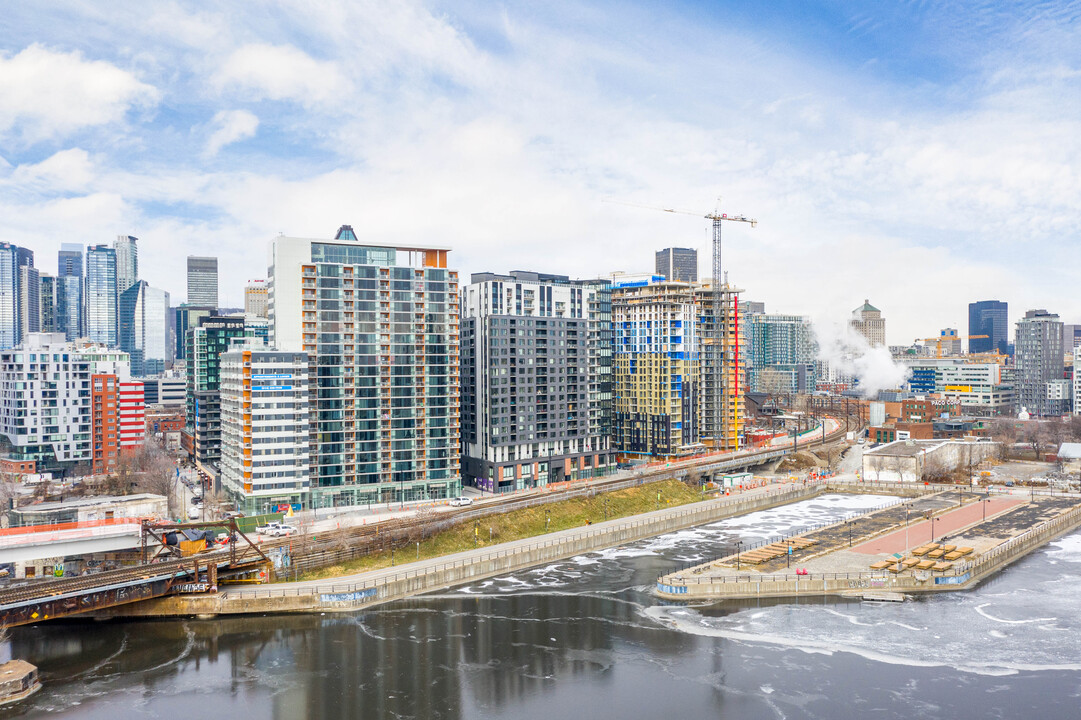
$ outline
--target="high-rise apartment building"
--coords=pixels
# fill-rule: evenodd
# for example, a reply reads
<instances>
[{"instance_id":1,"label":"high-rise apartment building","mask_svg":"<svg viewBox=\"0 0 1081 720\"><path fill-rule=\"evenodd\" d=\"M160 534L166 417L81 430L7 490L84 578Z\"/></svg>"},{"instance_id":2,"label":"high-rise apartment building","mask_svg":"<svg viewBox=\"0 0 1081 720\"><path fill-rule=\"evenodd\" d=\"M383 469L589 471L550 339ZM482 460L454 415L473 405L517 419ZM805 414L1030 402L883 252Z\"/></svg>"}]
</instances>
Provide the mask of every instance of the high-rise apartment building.
<instances>
[{"instance_id":1,"label":"high-rise apartment building","mask_svg":"<svg viewBox=\"0 0 1081 720\"><path fill-rule=\"evenodd\" d=\"M120 295L120 348L130 354L132 375L139 377L160 374L172 363L172 347L169 341L169 293L152 287L145 281L138 281Z\"/></svg>"},{"instance_id":2,"label":"high-rise apartment building","mask_svg":"<svg viewBox=\"0 0 1081 720\"><path fill-rule=\"evenodd\" d=\"M610 452L611 392L611 305L609 283L604 280L571 281L567 276L515 271L507 275L475 273L462 293L462 481L489 491L500 492L545 485L549 482L603 475L615 468Z\"/></svg>"},{"instance_id":3,"label":"high-rise apartment building","mask_svg":"<svg viewBox=\"0 0 1081 720\"><path fill-rule=\"evenodd\" d=\"M681 248L671 247L656 252L656 274L661 275L669 281L693 283L698 281L698 263L697 250L690 248Z\"/></svg>"},{"instance_id":4,"label":"high-rise apartment building","mask_svg":"<svg viewBox=\"0 0 1081 720\"><path fill-rule=\"evenodd\" d=\"M23 460L35 460L41 470L70 470L80 465L90 467L94 459L94 436L108 438L109 430L94 416L92 377L107 375L126 383L129 379L127 354L99 346L68 343L61 334L32 333L19 348L0 352L0 433L10 442L12 458Z\"/></svg>"},{"instance_id":5,"label":"high-rise apartment building","mask_svg":"<svg viewBox=\"0 0 1081 720\"><path fill-rule=\"evenodd\" d=\"M266 318L268 306L268 288L266 280L260 279L249 280L245 288L244 305L244 314L252 316Z\"/></svg>"},{"instance_id":6,"label":"high-rise apartment building","mask_svg":"<svg viewBox=\"0 0 1081 720\"><path fill-rule=\"evenodd\" d=\"M117 300L117 274L116 251L104 245L98 245L87 248L86 261L85 304L86 336L90 341L111 347L118 346L119 322Z\"/></svg>"},{"instance_id":7,"label":"high-rise apartment building","mask_svg":"<svg viewBox=\"0 0 1081 720\"><path fill-rule=\"evenodd\" d=\"M631 458L674 457L683 449L699 442L700 387L699 320L694 288L690 284L653 280L640 281L633 277L614 279L612 287L613 357L613 448L618 454Z\"/></svg>"},{"instance_id":8,"label":"high-rise apartment building","mask_svg":"<svg viewBox=\"0 0 1081 720\"><path fill-rule=\"evenodd\" d=\"M854 331L863 336L871 347L882 347L886 346L885 327L885 320L881 315L881 311L865 300L864 304L854 310L850 322L850 326Z\"/></svg>"},{"instance_id":9,"label":"high-rise apartment building","mask_svg":"<svg viewBox=\"0 0 1081 720\"><path fill-rule=\"evenodd\" d=\"M814 392L816 385L815 369L817 349L810 320L804 316L761 314L747 315L744 329L747 351L745 361L750 392L779 393Z\"/></svg>"},{"instance_id":10,"label":"high-rise apartment building","mask_svg":"<svg viewBox=\"0 0 1081 720\"><path fill-rule=\"evenodd\" d=\"M200 319L199 326L187 332L185 369L187 386L186 397L186 424L185 431L190 437L193 456L199 463L217 465L220 457L221 436L220 419L220 356L229 349L234 340L246 336L246 326L244 317L228 317L213 316Z\"/></svg>"},{"instance_id":11,"label":"high-rise apartment building","mask_svg":"<svg viewBox=\"0 0 1081 720\"><path fill-rule=\"evenodd\" d=\"M1026 409L1031 415L1056 416L1066 412L1060 390L1054 398L1049 392L1049 383L1063 379L1064 361L1062 342L1062 325L1058 315L1050 313L1043 309L1026 311L1025 317L1017 322L1015 340L1015 391L1016 410Z\"/></svg>"},{"instance_id":12,"label":"high-rise apartment building","mask_svg":"<svg viewBox=\"0 0 1081 720\"><path fill-rule=\"evenodd\" d=\"M91 396L92 410L91 437L92 441L91 460L91 471L96 474L112 473L115 469L119 458L118 385L119 381L117 376L109 374L91 374Z\"/></svg>"},{"instance_id":13,"label":"high-rise apartment building","mask_svg":"<svg viewBox=\"0 0 1081 720\"><path fill-rule=\"evenodd\" d=\"M286 507L311 508L310 491L311 442L326 442L333 439L310 434L310 410L309 359L306 353L284 351L267 348L259 340L251 339L221 355L221 486L238 510L247 513L273 512Z\"/></svg>"},{"instance_id":14,"label":"high-rise apartment building","mask_svg":"<svg viewBox=\"0 0 1081 720\"><path fill-rule=\"evenodd\" d=\"M187 261L187 305L218 308L218 259L214 257L208 257L188 256Z\"/></svg>"},{"instance_id":15,"label":"high-rise apartment building","mask_svg":"<svg viewBox=\"0 0 1081 720\"><path fill-rule=\"evenodd\" d=\"M700 405L698 430L701 441L716 450L738 450L743 433L744 397L745 390L743 373L742 334L739 318L739 290L724 282L718 295L714 293L711 280L693 285L697 310L699 349L699 397ZM721 333L715 333L715 322L721 323Z\"/></svg>"},{"instance_id":16,"label":"high-rise apartment building","mask_svg":"<svg viewBox=\"0 0 1081 720\"><path fill-rule=\"evenodd\" d=\"M118 376L118 430L119 448L121 453L129 452L144 444L146 431L145 406L145 399L143 383L139 381L127 380Z\"/></svg>"},{"instance_id":17,"label":"high-rise apartment building","mask_svg":"<svg viewBox=\"0 0 1081 720\"><path fill-rule=\"evenodd\" d=\"M1063 345L1064 351L1067 356L1071 355L1074 348L1081 346L1081 324L1063 324Z\"/></svg>"},{"instance_id":18,"label":"high-rise apartment building","mask_svg":"<svg viewBox=\"0 0 1081 720\"><path fill-rule=\"evenodd\" d=\"M17 347L29 331L36 331L39 324L39 277L34 265L33 251L8 243L0 243L0 350Z\"/></svg>"},{"instance_id":19,"label":"high-rise apartment building","mask_svg":"<svg viewBox=\"0 0 1081 720\"><path fill-rule=\"evenodd\" d=\"M986 338L973 338L969 340L969 353L976 353L996 352L1007 355L1009 341L1008 334L1008 303L1000 301L989 300L970 303L968 307L969 312L968 335L986 335Z\"/></svg>"},{"instance_id":20,"label":"high-rise apartment building","mask_svg":"<svg viewBox=\"0 0 1081 720\"><path fill-rule=\"evenodd\" d=\"M1076 345L1072 351L1073 360L1072 395L1073 402L1072 411L1074 415L1081 415L1081 372L1078 371L1081 369L1081 345Z\"/></svg>"},{"instance_id":21,"label":"high-rise apartment building","mask_svg":"<svg viewBox=\"0 0 1081 720\"><path fill-rule=\"evenodd\" d=\"M45 272L39 272L39 316L40 332L47 333L57 333L57 278Z\"/></svg>"},{"instance_id":22,"label":"high-rise apartment building","mask_svg":"<svg viewBox=\"0 0 1081 720\"><path fill-rule=\"evenodd\" d=\"M129 235L119 235L113 245L116 257L117 277L117 294L122 293L138 281L138 257L137 238Z\"/></svg>"},{"instance_id":23,"label":"high-rise apartment building","mask_svg":"<svg viewBox=\"0 0 1081 720\"><path fill-rule=\"evenodd\" d=\"M359 242L350 226L343 226L333 240L276 237L271 243L268 314L271 344L279 350L308 353L313 364L312 433L316 440L311 459L311 494L314 507L454 496L459 492L459 317L457 272L446 268L448 249Z\"/></svg>"}]
</instances>

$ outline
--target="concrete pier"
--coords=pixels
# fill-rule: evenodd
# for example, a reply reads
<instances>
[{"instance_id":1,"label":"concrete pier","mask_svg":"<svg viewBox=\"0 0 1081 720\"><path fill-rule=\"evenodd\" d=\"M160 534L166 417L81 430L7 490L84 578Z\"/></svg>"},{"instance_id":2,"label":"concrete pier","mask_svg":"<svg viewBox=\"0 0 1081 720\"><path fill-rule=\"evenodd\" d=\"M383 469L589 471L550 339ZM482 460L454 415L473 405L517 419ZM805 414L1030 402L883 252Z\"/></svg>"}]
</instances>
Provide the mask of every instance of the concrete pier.
<instances>
[{"instance_id":1,"label":"concrete pier","mask_svg":"<svg viewBox=\"0 0 1081 720\"><path fill-rule=\"evenodd\" d=\"M968 589L1033 550L1081 526L1081 497L1074 495L1021 494L992 496L947 490L783 541L763 554L751 554L749 558L732 555L659 578L655 594L673 600L719 600L745 598L778 598L814 595L860 595L862 591L871 590L898 593L926 593ZM947 569L931 569L910 565L911 559L924 560L918 550L933 543L969 550L961 557L933 565ZM760 559L790 544L793 550L765 560ZM876 560L886 565L876 570L869 568Z\"/></svg>"}]
</instances>

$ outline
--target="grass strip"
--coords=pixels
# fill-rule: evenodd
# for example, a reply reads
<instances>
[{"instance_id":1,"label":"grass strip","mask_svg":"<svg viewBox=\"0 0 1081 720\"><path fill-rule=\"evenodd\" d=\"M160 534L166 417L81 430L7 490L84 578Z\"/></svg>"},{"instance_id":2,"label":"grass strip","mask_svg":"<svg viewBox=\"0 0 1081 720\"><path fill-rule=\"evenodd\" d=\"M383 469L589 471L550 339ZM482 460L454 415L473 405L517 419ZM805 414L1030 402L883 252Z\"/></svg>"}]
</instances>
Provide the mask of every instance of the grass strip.
<instances>
[{"instance_id":1,"label":"grass strip","mask_svg":"<svg viewBox=\"0 0 1081 720\"><path fill-rule=\"evenodd\" d=\"M419 542L419 553L416 545L395 550L392 557L390 550L373 553L357 559L308 572L299 577L299 581L328 579L420 560L438 557L472 549L490 547L521 539L541 536L551 532L586 526L587 523L632 516L663 508L683 505L707 499L703 492L680 481L672 479L628 489L597 494L590 497L578 497L537 507L526 508L463 523Z\"/></svg>"}]
</instances>

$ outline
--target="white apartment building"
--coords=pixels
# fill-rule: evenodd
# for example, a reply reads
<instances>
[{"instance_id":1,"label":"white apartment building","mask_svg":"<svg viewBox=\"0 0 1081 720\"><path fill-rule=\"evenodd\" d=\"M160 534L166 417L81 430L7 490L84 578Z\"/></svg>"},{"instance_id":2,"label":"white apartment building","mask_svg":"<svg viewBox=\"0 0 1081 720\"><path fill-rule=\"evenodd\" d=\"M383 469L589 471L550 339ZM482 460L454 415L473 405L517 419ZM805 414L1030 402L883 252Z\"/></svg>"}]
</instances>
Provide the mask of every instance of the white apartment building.
<instances>
[{"instance_id":1,"label":"white apartment building","mask_svg":"<svg viewBox=\"0 0 1081 720\"><path fill-rule=\"evenodd\" d=\"M250 339L221 354L221 487L242 513L278 512L285 505L304 508L310 507L309 379L308 356L302 352L283 351L265 347L260 339Z\"/></svg>"},{"instance_id":2,"label":"white apartment building","mask_svg":"<svg viewBox=\"0 0 1081 720\"><path fill-rule=\"evenodd\" d=\"M11 441L13 458L37 461L40 469L70 469L81 463L89 463L92 458L93 417L91 410L91 377L96 374L110 374L129 387L126 392L131 393L136 389L129 383L130 367L127 353L86 343L73 344L66 341L63 333L31 333L19 348L0 352L0 433ZM128 394L124 408L127 413L141 413L134 405L134 397ZM142 436L126 435L128 446L140 443Z\"/></svg>"},{"instance_id":3,"label":"white apartment building","mask_svg":"<svg viewBox=\"0 0 1081 720\"><path fill-rule=\"evenodd\" d=\"M350 226L342 226L334 238L322 240L280 236L272 239L268 267L270 343L281 350L307 353L311 360L312 405L311 496L313 507L336 507L378 502L449 498L460 494L460 385L458 275L447 267L448 248L361 242Z\"/></svg>"}]
</instances>

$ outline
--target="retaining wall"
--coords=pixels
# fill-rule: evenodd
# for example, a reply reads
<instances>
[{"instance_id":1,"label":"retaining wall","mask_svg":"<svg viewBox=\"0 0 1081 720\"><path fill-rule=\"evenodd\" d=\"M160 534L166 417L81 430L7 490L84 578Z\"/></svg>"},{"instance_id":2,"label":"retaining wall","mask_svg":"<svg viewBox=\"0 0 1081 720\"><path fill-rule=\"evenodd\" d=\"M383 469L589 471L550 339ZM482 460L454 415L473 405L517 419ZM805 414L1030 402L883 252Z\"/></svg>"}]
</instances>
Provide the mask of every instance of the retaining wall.
<instances>
[{"instance_id":1,"label":"retaining wall","mask_svg":"<svg viewBox=\"0 0 1081 720\"><path fill-rule=\"evenodd\" d=\"M286 584L239 590L231 589L224 594L167 597L115 608L96 615L102 617L148 617L278 612L344 611L357 609L472 582L593 551L814 497L825 489L825 484L806 484L743 498L737 496L656 512L626 520L614 520L587 528L565 531L546 538L510 543L504 548L497 547L486 553L469 552L419 564L415 569L377 571L356 582L329 581L318 586L290 587Z\"/></svg>"},{"instance_id":2,"label":"retaining wall","mask_svg":"<svg viewBox=\"0 0 1081 720\"><path fill-rule=\"evenodd\" d=\"M656 595L675 600L711 600L856 594L863 590L883 590L905 593L921 593L971 589L991 575L1043 545L1081 526L1081 504L1052 519L1038 525L982 554L968 563L959 564L949 572L918 577L913 574L893 575L887 571L796 575L683 577L669 574L657 582Z\"/></svg>"}]
</instances>

